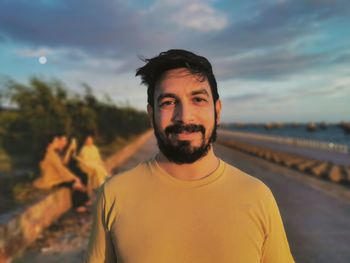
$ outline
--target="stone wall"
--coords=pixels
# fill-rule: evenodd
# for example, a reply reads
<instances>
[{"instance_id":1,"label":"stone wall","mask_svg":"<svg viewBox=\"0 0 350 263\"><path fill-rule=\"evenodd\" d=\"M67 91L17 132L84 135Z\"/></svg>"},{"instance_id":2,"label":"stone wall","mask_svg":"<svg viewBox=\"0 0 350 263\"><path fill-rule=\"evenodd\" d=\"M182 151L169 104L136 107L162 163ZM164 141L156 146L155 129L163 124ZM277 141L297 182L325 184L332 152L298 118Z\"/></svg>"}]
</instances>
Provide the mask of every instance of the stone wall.
<instances>
[{"instance_id":1,"label":"stone wall","mask_svg":"<svg viewBox=\"0 0 350 263\"><path fill-rule=\"evenodd\" d=\"M9 262L13 255L20 252L31 243L35 240L42 230L48 226L71 208L71 193L69 188L57 188L41 198L34 203L25 207L19 208L12 212L0 216L0 263Z\"/></svg>"}]
</instances>

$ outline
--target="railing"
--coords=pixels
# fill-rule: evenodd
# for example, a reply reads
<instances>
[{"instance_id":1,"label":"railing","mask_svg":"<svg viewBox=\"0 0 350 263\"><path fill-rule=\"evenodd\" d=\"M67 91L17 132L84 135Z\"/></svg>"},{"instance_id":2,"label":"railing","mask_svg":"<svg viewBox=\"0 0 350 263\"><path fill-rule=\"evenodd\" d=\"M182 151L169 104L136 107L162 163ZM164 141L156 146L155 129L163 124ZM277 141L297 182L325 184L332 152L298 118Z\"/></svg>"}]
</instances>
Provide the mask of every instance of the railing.
<instances>
[{"instance_id":1,"label":"railing","mask_svg":"<svg viewBox=\"0 0 350 263\"><path fill-rule=\"evenodd\" d=\"M231 134L238 137L255 139L265 141L275 142L283 144L295 145L296 146L312 148L324 150L333 152L337 152L346 154L349 153L349 149L348 145L344 144L340 144L329 142L323 141L313 140L298 138L279 136L264 135L255 133L245 132L230 131Z\"/></svg>"}]
</instances>

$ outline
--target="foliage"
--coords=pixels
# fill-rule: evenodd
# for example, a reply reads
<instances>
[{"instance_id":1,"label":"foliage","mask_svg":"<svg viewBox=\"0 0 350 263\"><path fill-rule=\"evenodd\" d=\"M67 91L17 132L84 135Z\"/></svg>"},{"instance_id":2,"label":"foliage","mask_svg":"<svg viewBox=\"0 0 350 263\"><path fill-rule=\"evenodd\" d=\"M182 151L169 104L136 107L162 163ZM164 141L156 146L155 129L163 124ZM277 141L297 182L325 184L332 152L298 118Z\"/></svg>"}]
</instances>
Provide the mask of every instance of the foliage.
<instances>
[{"instance_id":1,"label":"foliage","mask_svg":"<svg viewBox=\"0 0 350 263\"><path fill-rule=\"evenodd\" d=\"M17 174L16 176L12 175L6 175L0 176L0 214L10 211L22 204L28 203L39 198L45 193L43 191L39 191L32 185L31 181L35 175L31 173L23 173Z\"/></svg>"},{"instance_id":2,"label":"foliage","mask_svg":"<svg viewBox=\"0 0 350 263\"><path fill-rule=\"evenodd\" d=\"M39 196L43 194L35 188L31 182L17 182L12 188L12 194L13 198L17 205L18 204L27 203L32 200L34 200Z\"/></svg>"},{"instance_id":3,"label":"foliage","mask_svg":"<svg viewBox=\"0 0 350 263\"><path fill-rule=\"evenodd\" d=\"M6 96L13 106L12 109L4 109L0 104L0 142L5 151L12 157L25 156L29 156L34 164L38 163L46 146L48 138L54 134L63 133L69 136L73 136L77 137L78 141L82 142L84 135L88 133L94 133L99 143L106 144L113 142L118 137L128 137L146 130L149 126L146 113L130 108L124 108L118 107L110 100L101 102L92 92L92 88L85 84L86 90L84 96L74 95L69 95L67 90L61 82L56 80L48 82L36 78L32 78L27 86L11 80L5 82L6 92ZM4 99L4 93L0 96Z\"/></svg>"}]
</instances>

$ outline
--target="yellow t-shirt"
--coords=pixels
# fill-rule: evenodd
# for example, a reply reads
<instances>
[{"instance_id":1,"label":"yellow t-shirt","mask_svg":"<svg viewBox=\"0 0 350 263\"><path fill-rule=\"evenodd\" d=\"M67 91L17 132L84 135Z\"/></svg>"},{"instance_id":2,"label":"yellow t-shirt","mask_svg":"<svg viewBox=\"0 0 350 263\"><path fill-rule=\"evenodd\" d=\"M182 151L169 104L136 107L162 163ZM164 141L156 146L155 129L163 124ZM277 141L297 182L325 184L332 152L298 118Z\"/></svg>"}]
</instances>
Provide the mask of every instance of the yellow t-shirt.
<instances>
[{"instance_id":1,"label":"yellow t-shirt","mask_svg":"<svg viewBox=\"0 0 350 263\"><path fill-rule=\"evenodd\" d=\"M276 202L270 190L260 181L221 161L219 166L212 174L199 180L187 181L177 179L168 174L153 159L139 165L133 169L111 179L104 184L97 200L96 207L86 262L91 263L121 262L126 263L177 263L182 262L197 263L222 263L226 262L249 263L287 263L294 262L288 243Z\"/></svg>"},{"instance_id":2,"label":"yellow t-shirt","mask_svg":"<svg viewBox=\"0 0 350 263\"><path fill-rule=\"evenodd\" d=\"M84 145L81 150L79 154L79 157L85 162L90 163L88 162L97 163L101 163L102 161L100 154L97 147L94 145Z\"/></svg>"},{"instance_id":3,"label":"yellow t-shirt","mask_svg":"<svg viewBox=\"0 0 350 263\"><path fill-rule=\"evenodd\" d=\"M83 172L85 172L88 176L88 192L91 194L94 189L96 189L102 185L108 175L108 173L105 168L98 149L95 145L84 145L81 150L79 154L76 158L79 162L79 166Z\"/></svg>"}]
</instances>

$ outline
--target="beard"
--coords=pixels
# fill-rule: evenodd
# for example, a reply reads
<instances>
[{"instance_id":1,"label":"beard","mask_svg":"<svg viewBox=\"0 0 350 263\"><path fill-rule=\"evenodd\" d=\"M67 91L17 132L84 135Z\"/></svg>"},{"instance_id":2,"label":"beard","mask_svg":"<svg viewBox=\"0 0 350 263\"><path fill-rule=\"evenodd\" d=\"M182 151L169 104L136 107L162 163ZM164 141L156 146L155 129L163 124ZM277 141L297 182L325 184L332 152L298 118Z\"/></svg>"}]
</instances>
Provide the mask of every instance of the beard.
<instances>
[{"instance_id":1,"label":"beard","mask_svg":"<svg viewBox=\"0 0 350 263\"><path fill-rule=\"evenodd\" d=\"M171 125L165 128L164 133L161 132L159 128L155 123L153 115L153 120L154 133L156 137L158 146L160 150L163 154L168 160L178 164L189 164L193 163L203 157L207 155L212 143L216 141L216 131L217 127L216 120L216 114L215 116L215 120L212 131L207 140L205 136L206 130L203 125L191 124L186 125L181 123L177 124ZM177 140L173 142L170 137L178 134L182 132L186 132L190 133L195 132L201 132L201 141L199 146L192 146L191 141L187 140Z\"/></svg>"}]
</instances>

